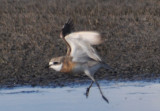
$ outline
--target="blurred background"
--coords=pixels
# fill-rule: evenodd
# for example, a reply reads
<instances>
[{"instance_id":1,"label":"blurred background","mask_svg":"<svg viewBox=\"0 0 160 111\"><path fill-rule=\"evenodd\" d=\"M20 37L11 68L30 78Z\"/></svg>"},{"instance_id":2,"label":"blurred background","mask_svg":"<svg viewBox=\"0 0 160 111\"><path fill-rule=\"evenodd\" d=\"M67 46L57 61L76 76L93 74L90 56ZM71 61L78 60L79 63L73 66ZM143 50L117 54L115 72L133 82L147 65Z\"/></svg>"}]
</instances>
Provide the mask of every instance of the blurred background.
<instances>
[{"instance_id":1,"label":"blurred background","mask_svg":"<svg viewBox=\"0 0 160 111\"><path fill-rule=\"evenodd\" d=\"M104 41L101 45L95 47L97 51L104 61L112 67L117 73L101 70L96 76L97 79L114 80L140 80L144 79L151 80L160 77L160 0L79 0L81 1L73 0L0 0L0 86L9 85L7 86L22 85L47 85L52 84L62 86L69 82L79 82L83 80L89 80L86 76L82 75L64 74L53 71L45 68L51 58L56 56L65 55L66 51L66 46L59 36L63 24L71 17L74 23L75 31L97 31L101 33Z\"/></svg>"}]
</instances>

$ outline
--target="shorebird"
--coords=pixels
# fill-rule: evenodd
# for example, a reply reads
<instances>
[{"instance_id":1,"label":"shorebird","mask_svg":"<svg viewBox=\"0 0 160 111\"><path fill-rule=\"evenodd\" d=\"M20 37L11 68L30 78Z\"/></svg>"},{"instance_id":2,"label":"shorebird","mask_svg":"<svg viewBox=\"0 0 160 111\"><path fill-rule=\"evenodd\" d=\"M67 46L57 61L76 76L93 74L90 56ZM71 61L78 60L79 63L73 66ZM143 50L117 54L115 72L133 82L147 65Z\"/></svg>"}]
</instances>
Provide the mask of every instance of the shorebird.
<instances>
[{"instance_id":1,"label":"shorebird","mask_svg":"<svg viewBox=\"0 0 160 111\"><path fill-rule=\"evenodd\" d=\"M95 80L94 75L100 68L110 69L110 68L107 64L103 62L99 55L98 55L96 51L92 46L94 45L98 45L102 43L102 41L100 33L92 31L86 31L72 32L74 28L73 25L73 23L71 19L69 19L64 25L60 34L60 38L64 40L67 46L67 53L65 56L57 57L52 58L49 63L49 68L51 68L55 70L56 71L67 73L70 72L82 72L86 74L92 81L90 85L87 89L86 93L86 97L88 97L88 94L91 87L93 83L97 83L95 84L97 85L101 95L102 95L102 98L107 102L109 102L107 98L104 95L100 87L99 83Z\"/></svg>"}]
</instances>

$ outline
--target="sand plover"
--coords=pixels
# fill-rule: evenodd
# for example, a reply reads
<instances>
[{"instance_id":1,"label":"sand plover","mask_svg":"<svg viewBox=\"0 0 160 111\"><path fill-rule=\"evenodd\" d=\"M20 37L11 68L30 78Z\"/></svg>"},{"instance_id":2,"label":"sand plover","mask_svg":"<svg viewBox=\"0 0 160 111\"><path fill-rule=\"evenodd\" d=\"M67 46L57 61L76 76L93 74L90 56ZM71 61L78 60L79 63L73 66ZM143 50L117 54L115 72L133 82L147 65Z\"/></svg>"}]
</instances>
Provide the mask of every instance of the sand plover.
<instances>
[{"instance_id":1,"label":"sand plover","mask_svg":"<svg viewBox=\"0 0 160 111\"><path fill-rule=\"evenodd\" d=\"M102 61L100 57L92 46L94 45L98 45L102 43L101 35L98 32L88 31L72 32L73 28L73 23L71 19L69 19L64 25L60 34L60 38L62 38L65 42L67 46L67 53L65 56L57 57L52 58L49 63L49 68L51 68L55 70L56 71L67 73L70 72L82 72L86 74L92 81L90 86L88 87L86 92L86 96L88 96L89 91L93 83L95 82L98 87L103 99L107 102L109 102L107 98L104 96L99 84L96 80L95 81L94 74L101 68L110 69L110 67Z\"/></svg>"}]
</instances>

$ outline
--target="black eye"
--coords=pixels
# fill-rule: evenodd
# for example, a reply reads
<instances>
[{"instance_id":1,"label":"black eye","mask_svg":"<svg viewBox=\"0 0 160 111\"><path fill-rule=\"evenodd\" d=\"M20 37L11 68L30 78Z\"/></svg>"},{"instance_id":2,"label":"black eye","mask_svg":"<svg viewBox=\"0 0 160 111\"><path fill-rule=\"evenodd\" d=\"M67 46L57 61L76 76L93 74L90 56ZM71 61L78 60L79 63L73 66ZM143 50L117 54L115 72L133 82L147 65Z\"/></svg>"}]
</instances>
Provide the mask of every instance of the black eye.
<instances>
[{"instance_id":1,"label":"black eye","mask_svg":"<svg viewBox=\"0 0 160 111\"><path fill-rule=\"evenodd\" d=\"M54 65L59 64L59 62L53 62Z\"/></svg>"}]
</instances>

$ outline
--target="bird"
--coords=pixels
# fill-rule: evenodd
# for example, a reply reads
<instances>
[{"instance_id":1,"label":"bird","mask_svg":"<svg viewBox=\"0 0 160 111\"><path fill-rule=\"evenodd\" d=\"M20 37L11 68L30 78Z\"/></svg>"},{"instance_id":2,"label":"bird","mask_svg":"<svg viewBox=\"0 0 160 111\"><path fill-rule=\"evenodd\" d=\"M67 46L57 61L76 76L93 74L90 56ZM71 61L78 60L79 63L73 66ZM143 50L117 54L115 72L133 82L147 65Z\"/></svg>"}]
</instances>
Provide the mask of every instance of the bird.
<instances>
[{"instance_id":1,"label":"bird","mask_svg":"<svg viewBox=\"0 0 160 111\"><path fill-rule=\"evenodd\" d=\"M67 52L65 56L55 57L52 58L49 62L49 68L59 72L68 73L73 72L71 73L81 72L88 76L92 81L89 87L87 88L86 93L86 97L88 97L89 91L92 86L93 83L96 83L97 86L103 99L108 103L109 103L108 99L105 97L101 89L99 84L95 78L94 79L94 74L101 68L108 69L106 70L111 69L109 65L104 62L103 62L101 58L93 47L94 45L98 45L102 43L102 38L100 33L95 31L79 31L75 32L74 30L73 21L71 18L67 20L67 21L63 26L60 33L60 37L65 43L67 47Z\"/></svg>"}]
</instances>

